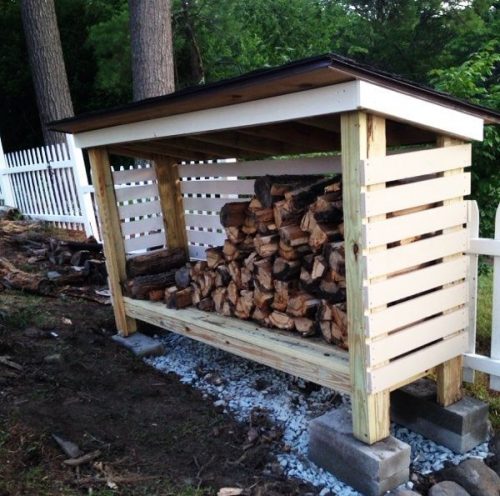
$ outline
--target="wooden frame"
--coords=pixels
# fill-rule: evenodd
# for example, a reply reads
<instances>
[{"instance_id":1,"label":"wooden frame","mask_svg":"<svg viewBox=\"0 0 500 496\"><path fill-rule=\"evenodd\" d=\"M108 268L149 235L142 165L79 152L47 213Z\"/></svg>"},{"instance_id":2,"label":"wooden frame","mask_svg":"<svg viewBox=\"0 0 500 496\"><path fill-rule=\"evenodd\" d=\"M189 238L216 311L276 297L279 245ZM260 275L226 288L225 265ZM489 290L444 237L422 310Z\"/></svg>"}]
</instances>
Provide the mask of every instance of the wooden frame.
<instances>
[{"instance_id":1,"label":"wooden frame","mask_svg":"<svg viewBox=\"0 0 500 496\"><path fill-rule=\"evenodd\" d=\"M389 436L389 392L437 369L439 400L445 405L458 399L460 392L461 356L468 348L468 259L464 254L468 249L467 208L463 198L470 192L470 174L463 169L470 164L470 146L454 139L482 137L482 119L363 81L355 81L218 108L203 110L82 133L74 138L82 146L94 147L89 151L99 207L118 330L124 334L133 332L136 318L351 395L354 435L368 445ZM255 324L191 309L172 311L160 303L132 300L121 295L126 251L132 247L151 247L163 237L169 247L186 247L191 257L202 258L206 243L219 244L224 237L216 214L224 203L252 193L254 177L265 174L295 173L302 174L307 170L317 173L342 172L343 180L349 353L320 342L262 328ZM244 128L266 123L291 121L273 126L278 134L274 141L267 131L264 136L268 144L288 141L283 133L311 117L325 115L319 130L323 149L325 132L332 132L332 142L338 139L338 119L329 123L327 114L340 113L341 156L289 159L281 161L263 160L236 163L178 164L183 139L197 141L203 156L203 141L229 146L226 139L234 128L240 148L264 151L256 145L260 137L258 127L246 133ZM111 173L106 150L95 146L113 144L112 151L138 152L154 161L156 182L136 187L132 198L148 197L148 202L117 207L117 201L126 197L126 191L114 190L112 180L124 181L119 172ZM434 148L387 155L386 116L444 133ZM187 135L174 145L179 153L168 157L168 144L160 154L154 140L149 154L147 140L134 149L135 141ZM122 229L119 222L124 216L149 215L161 208L161 218L151 217ZM222 129L230 130L221 140L211 132ZM141 236L124 241L122 236L137 232ZM145 171L135 177L151 177Z\"/></svg>"}]
</instances>

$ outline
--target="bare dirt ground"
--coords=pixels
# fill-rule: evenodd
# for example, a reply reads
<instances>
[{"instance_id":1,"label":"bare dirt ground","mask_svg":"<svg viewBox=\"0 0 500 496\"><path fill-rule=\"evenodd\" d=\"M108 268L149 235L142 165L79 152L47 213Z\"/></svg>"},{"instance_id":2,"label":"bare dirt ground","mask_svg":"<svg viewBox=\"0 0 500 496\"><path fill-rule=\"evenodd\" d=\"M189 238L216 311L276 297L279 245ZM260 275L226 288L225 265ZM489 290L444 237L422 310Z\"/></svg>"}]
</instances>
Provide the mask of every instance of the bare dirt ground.
<instances>
[{"instance_id":1,"label":"bare dirt ground","mask_svg":"<svg viewBox=\"0 0 500 496\"><path fill-rule=\"evenodd\" d=\"M176 376L160 374L109 339L115 332L111 307L65 296L45 297L6 289L0 292L0 365L0 496L29 495L185 495L215 495L221 487L241 487L249 495L296 495L317 494L314 489L299 482L284 479L271 453L271 445L264 441L248 444L248 425L241 425L228 415L222 413L198 392L180 383ZM68 458L52 438L53 433L77 444L83 453L99 453L95 459L76 468L65 465L63 461ZM31 266L26 262L30 254L4 240L0 233L0 254L26 271L37 272L55 268L43 263ZM267 475L262 474L267 465Z\"/></svg>"}]
</instances>

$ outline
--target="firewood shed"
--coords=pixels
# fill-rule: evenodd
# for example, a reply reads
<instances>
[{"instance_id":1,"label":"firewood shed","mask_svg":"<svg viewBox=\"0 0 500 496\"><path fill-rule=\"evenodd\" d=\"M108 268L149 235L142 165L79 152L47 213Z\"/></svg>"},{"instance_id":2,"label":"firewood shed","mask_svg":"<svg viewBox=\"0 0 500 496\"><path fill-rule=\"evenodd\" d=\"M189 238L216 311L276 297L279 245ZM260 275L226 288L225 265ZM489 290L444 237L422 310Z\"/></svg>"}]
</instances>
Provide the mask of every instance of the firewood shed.
<instances>
[{"instance_id":1,"label":"firewood shed","mask_svg":"<svg viewBox=\"0 0 500 496\"><path fill-rule=\"evenodd\" d=\"M73 135L76 146L88 152L95 191L117 328L124 336L134 332L139 319L352 396L353 435L369 445L388 436L390 392L433 372L437 375L438 403L448 405L460 398L462 355L468 348L469 294L467 204L465 198L470 192L471 140L482 140L484 124L499 123L499 114L334 55L325 55L255 72L238 77L52 123L52 128ZM349 351L320 341L195 309L170 310L163 303L132 299L122 294L127 258L141 251L161 247L184 248L194 260L204 257L205 248L221 244L225 238L217 213L226 202L246 199L252 194L254 178L269 174L307 175L342 173ZM110 167L110 154L148 160L152 167L114 170Z\"/></svg>"}]
</instances>

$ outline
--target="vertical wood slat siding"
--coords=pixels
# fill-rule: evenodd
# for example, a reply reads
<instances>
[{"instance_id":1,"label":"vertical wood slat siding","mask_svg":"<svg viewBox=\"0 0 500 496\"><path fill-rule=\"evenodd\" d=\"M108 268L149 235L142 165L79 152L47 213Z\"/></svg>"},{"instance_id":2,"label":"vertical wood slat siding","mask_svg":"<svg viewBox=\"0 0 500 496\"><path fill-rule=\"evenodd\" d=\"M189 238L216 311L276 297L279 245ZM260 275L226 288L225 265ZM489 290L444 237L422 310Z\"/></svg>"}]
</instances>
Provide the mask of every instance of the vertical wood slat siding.
<instances>
[{"instance_id":1,"label":"vertical wood slat siding","mask_svg":"<svg viewBox=\"0 0 500 496\"><path fill-rule=\"evenodd\" d=\"M450 359L466 350L468 319L468 293L467 282L468 258L464 254L468 249L467 207L462 197L470 192L470 174L462 171L470 162L470 145L459 145L407 153L361 161L364 188L383 180L388 186L385 190L366 191L362 192L363 237L365 252L365 294L366 300L365 333L367 337L367 369L370 392L374 393L385 390ZM369 217L386 214L387 219L371 222ZM376 251L377 246L395 243L386 250ZM389 305L384 309L374 312L384 305Z\"/></svg>"}]
</instances>

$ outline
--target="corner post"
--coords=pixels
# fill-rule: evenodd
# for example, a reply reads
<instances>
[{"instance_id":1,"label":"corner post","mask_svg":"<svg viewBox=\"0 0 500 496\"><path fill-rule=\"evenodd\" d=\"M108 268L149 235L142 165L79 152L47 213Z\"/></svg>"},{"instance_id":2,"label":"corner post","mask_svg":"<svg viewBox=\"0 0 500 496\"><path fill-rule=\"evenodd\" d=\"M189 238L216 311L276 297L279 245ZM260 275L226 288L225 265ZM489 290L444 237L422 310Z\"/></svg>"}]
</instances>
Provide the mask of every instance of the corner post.
<instances>
[{"instance_id":1,"label":"corner post","mask_svg":"<svg viewBox=\"0 0 500 496\"><path fill-rule=\"evenodd\" d=\"M362 235L361 193L363 189L360 172L361 160L371 157L386 155L385 121L383 118L357 111L341 114L341 142L343 185L344 197L343 202L345 225L345 240L347 295L348 340L349 348L353 433L355 437L368 444L372 444L389 436L390 432L390 418L389 413L390 401L389 390L373 394L368 393L369 389L367 369L368 362L364 318L367 308L364 289L364 278L366 261ZM385 187L385 185L377 185L373 187Z\"/></svg>"},{"instance_id":2,"label":"corner post","mask_svg":"<svg viewBox=\"0 0 500 496\"><path fill-rule=\"evenodd\" d=\"M88 150L91 167L92 177L98 209L109 285L112 295L113 307L117 330L121 335L126 336L136 331L136 321L126 315L121 284L126 281L126 258L123 238L115 193L113 178L107 150L103 148L93 148Z\"/></svg>"},{"instance_id":3,"label":"corner post","mask_svg":"<svg viewBox=\"0 0 500 496\"><path fill-rule=\"evenodd\" d=\"M454 403L462 398L462 376L463 358L462 355L451 359L436 367L437 391L437 403L445 407ZM446 147L461 144L463 141L447 136L442 135L437 137L437 147ZM444 176L463 173L463 168L461 169L454 169L443 173ZM455 198L443 202L444 205L449 205L463 200L463 198ZM458 228L449 228L443 232L451 232ZM445 257L445 260L450 260L457 256Z\"/></svg>"},{"instance_id":4,"label":"corner post","mask_svg":"<svg viewBox=\"0 0 500 496\"><path fill-rule=\"evenodd\" d=\"M164 223L168 248L184 248L188 257L188 245L185 221L183 201L180 184L178 165L174 159L161 156L154 156L154 165L158 184L158 188Z\"/></svg>"}]
</instances>

